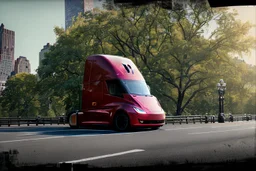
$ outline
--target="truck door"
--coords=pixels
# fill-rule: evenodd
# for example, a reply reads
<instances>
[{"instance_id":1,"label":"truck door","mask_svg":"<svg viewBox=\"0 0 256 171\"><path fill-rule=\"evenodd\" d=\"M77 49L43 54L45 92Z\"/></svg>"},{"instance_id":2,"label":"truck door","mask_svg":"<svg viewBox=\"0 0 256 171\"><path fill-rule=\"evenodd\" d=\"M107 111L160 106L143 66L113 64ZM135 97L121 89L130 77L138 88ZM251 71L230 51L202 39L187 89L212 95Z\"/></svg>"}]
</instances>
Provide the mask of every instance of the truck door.
<instances>
[{"instance_id":1,"label":"truck door","mask_svg":"<svg viewBox=\"0 0 256 171\"><path fill-rule=\"evenodd\" d=\"M91 121L95 123L98 123L103 124L106 122L106 118L104 118L104 114L105 114L103 106L103 90L102 71L100 66L99 61L93 61L92 66L90 80L89 91L87 92L88 98L88 113Z\"/></svg>"}]
</instances>

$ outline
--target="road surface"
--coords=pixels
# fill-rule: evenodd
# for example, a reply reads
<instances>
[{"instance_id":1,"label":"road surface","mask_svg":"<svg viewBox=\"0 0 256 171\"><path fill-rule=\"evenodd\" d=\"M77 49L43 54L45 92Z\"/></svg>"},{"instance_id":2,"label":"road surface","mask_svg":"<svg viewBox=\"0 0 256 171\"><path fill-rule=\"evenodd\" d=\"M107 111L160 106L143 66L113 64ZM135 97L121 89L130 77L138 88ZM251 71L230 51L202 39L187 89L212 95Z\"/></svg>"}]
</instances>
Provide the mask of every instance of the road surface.
<instances>
[{"instance_id":1,"label":"road surface","mask_svg":"<svg viewBox=\"0 0 256 171\"><path fill-rule=\"evenodd\" d=\"M242 122L211 123L205 124L205 123L174 125L168 124L157 130L141 130L133 132L119 133L111 130L89 129L80 129L76 130L70 129L67 125L53 126L24 126L0 127L0 152L12 150L16 149L19 153L17 157L19 165L26 164L66 163L74 163L88 164L89 166L104 167L117 167L121 166L125 167L134 166L147 166L159 164L178 163L205 163L238 160L255 157L256 142L255 121L240 121Z\"/></svg>"}]
</instances>

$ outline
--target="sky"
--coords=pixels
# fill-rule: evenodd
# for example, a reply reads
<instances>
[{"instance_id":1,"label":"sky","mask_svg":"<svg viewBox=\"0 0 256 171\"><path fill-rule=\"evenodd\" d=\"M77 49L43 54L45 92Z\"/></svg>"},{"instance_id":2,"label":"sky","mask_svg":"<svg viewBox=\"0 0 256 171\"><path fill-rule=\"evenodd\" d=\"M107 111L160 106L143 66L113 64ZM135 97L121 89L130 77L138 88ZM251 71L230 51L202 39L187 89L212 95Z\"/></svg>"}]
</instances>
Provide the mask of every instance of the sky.
<instances>
[{"instance_id":1,"label":"sky","mask_svg":"<svg viewBox=\"0 0 256 171\"><path fill-rule=\"evenodd\" d=\"M36 75L36 70L39 64L39 53L45 44L49 43L52 44L56 42L56 37L54 31L53 32L55 26L64 27L65 25L64 0L0 0L0 24L3 23L7 29L15 31L15 60L20 56L25 56L30 61L31 67L31 73ZM243 6L241 7L232 7L239 11L238 19L240 19L245 22L245 21L249 21L254 24L256 24L256 7ZM256 64L256 52L254 49L250 56L245 56L244 60L248 63L254 65ZM250 33L251 35L256 37L256 28L253 28Z\"/></svg>"},{"instance_id":2,"label":"sky","mask_svg":"<svg viewBox=\"0 0 256 171\"><path fill-rule=\"evenodd\" d=\"M5 26L5 28L10 30L15 31L15 52L14 56L16 60L20 56L25 56L30 61L31 69L31 74L36 74L36 70L39 65L39 53L45 44L49 43L52 44L56 42L56 37L54 31L54 26L65 27L64 1L65 0L0 0L0 25L2 22Z\"/></svg>"}]
</instances>

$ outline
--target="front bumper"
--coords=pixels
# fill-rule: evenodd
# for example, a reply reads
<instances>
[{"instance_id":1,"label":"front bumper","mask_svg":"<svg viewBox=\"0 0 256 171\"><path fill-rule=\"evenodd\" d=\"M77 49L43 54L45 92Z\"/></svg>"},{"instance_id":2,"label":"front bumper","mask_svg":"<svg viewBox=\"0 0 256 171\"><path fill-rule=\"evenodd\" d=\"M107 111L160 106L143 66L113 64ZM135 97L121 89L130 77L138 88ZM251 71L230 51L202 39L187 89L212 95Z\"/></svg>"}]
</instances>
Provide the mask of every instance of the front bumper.
<instances>
[{"instance_id":1,"label":"front bumper","mask_svg":"<svg viewBox=\"0 0 256 171\"><path fill-rule=\"evenodd\" d=\"M130 119L131 128L132 127L156 127L163 126L165 123L165 114L136 114L134 113L129 115Z\"/></svg>"}]
</instances>

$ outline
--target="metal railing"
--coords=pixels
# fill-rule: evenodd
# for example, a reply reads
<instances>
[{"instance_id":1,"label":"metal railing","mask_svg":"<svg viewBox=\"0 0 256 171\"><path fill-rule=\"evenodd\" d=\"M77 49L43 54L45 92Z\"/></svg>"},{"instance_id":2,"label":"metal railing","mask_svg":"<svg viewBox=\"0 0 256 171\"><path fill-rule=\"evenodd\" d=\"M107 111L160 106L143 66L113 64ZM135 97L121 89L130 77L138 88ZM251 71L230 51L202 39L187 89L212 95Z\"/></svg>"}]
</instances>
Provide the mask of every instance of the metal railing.
<instances>
[{"instance_id":1,"label":"metal railing","mask_svg":"<svg viewBox=\"0 0 256 171\"><path fill-rule=\"evenodd\" d=\"M58 125L62 124L63 125L67 124L67 120L65 116L62 116L58 117L46 117L38 118L34 117L24 118L10 117L0 118L0 128L2 125L6 125L9 127L12 125L18 125L16 126L25 125L29 126L32 125L37 125L35 126L42 125L46 125L46 124L51 125L55 124ZM190 115L184 116L186 115L176 116L166 115L165 123L168 124L183 124L194 123L192 124L199 123L213 123L218 122L218 116L214 115L213 116L205 115ZM229 116L225 117L225 122L245 121L256 120L256 114L253 114L249 115L233 115L233 120L230 120Z\"/></svg>"},{"instance_id":2,"label":"metal railing","mask_svg":"<svg viewBox=\"0 0 256 171\"><path fill-rule=\"evenodd\" d=\"M38 118L32 117L26 118L8 117L4 117L6 118L0 118L0 128L3 125L7 125L9 128L12 125L18 125L16 126L25 125L30 126L31 124L34 125L38 126L39 125L47 125L45 124L51 125L55 124L59 125L61 124L65 125L66 124L66 120L65 117L48 117Z\"/></svg>"},{"instance_id":3,"label":"metal railing","mask_svg":"<svg viewBox=\"0 0 256 171\"><path fill-rule=\"evenodd\" d=\"M182 116L183 115L179 116L168 116L167 114L166 118L166 122L164 123L169 124L169 123L173 124L178 123L178 124L182 124L187 123L185 124L192 123L201 123L206 122L209 120L207 119L203 116L202 115L198 115ZM215 119L214 118L210 121L215 122Z\"/></svg>"},{"instance_id":4,"label":"metal railing","mask_svg":"<svg viewBox=\"0 0 256 171\"><path fill-rule=\"evenodd\" d=\"M218 122L218 116L216 115L211 116L207 115L193 115L183 116L185 115L177 116L173 116L167 115L166 118L166 124L178 124L199 123L213 123ZM233 115L233 119L232 119L228 116L225 117L225 122L229 122L242 121L256 120L256 115L254 114L250 115Z\"/></svg>"}]
</instances>

